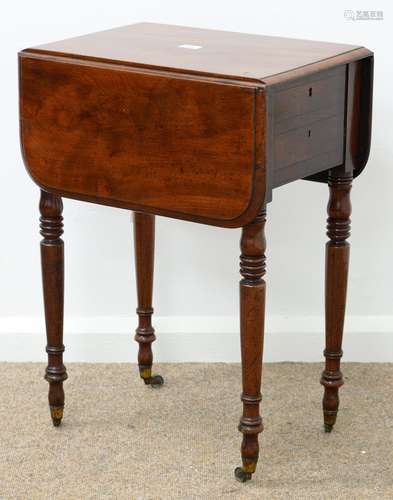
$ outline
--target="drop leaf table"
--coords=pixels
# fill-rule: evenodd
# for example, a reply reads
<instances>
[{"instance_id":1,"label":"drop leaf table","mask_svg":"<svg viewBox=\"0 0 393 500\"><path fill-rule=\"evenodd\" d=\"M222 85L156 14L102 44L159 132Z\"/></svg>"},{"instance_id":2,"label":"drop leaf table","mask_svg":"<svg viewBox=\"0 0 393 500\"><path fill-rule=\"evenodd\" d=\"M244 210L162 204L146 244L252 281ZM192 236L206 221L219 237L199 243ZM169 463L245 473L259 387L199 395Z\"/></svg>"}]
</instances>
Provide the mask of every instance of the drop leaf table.
<instances>
[{"instance_id":1,"label":"drop leaf table","mask_svg":"<svg viewBox=\"0 0 393 500\"><path fill-rule=\"evenodd\" d=\"M240 283L240 324L243 413L240 420L242 466L235 469L236 479L246 482L255 471L259 453L258 434L264 429L260 413L265 304L265 234L266 208L276 187L301 179L329 184L325 277L326 325L325 369L322 374L324 427L330 433L336 420L339 402L338 391L343 382L340 365L347 282L352 180L363 171L370 151L373 55L364 47L145 23L141 23L22 50L19 54L21 147L26 168L41 191L40 207L42 272L47 336L49 403L54 426L60 425L64 406L63 382L68 378L63 361L63 247L62 198L70 198L133 210L139 324L136 330L140 376L148 386L161 386L163 377L152 374L152 343L156 338L152 323L152 299L155 214L221 227L241 228Z\"/></svg>"}]
</instances>

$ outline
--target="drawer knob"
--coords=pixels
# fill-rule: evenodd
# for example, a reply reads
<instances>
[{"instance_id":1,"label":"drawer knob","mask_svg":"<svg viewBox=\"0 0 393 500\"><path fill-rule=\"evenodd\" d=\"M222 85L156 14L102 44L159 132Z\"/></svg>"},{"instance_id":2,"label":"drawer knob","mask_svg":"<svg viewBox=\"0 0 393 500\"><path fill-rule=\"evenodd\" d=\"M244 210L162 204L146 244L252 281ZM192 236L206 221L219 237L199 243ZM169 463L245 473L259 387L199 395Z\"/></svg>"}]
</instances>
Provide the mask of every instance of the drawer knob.
<instances>
[{"instance_id":1,"label":"drawer knob","mask_svg":"<svg viewBox=\"0 0 393 500\"><path fill-rule=\"evenodd\" d=\"M311 98L312 94L312 86L311 88L310 86L309 91L308 93Z\"/></svg>"}]
</instances>

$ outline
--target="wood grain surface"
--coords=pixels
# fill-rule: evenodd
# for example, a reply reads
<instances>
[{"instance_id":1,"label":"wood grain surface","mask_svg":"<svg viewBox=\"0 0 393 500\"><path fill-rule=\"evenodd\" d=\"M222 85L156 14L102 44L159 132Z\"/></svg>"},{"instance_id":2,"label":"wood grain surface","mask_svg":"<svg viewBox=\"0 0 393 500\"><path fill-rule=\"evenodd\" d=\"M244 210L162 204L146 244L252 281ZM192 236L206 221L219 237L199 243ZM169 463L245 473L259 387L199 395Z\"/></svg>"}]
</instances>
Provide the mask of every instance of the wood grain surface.
<instances>
[{"instance_id":1,"label":"wood grain surface","mask_svg":"<svg viewBox=\"0 0 393 500\"><path fill-rule=\"evenodd\" d=\"M242 225L242 217L254 218L264 199L263 162L263 131L264 109L259 88L245 85L224 84L208 81L142 73L125 68L78 64L68 61L49 61L33 57L21 57L21 136L25 163L34 180L43 188L62 195L176 217L197 219L219 225ZM256 189L260 198L253 200ZM256 144L256 134L260 141Z\"/></svg>"},{"instance_id":2,"label":"wood grain surface","mask_svg":"<svg viewBox=\"0 0 393 500\"><path fill-rule=\"evenodd\" d=\"M348 57L356 56L358 46L325 42L231 32L152 23L138 23L39 46L32 49L36 52L67 55L71 57L112 61L147 68L160 68L179 72L215 75L247 80L262 79L290 71L344 54ZM184 48L184 45L201 48Z\"/></svg>"}]
</instances>

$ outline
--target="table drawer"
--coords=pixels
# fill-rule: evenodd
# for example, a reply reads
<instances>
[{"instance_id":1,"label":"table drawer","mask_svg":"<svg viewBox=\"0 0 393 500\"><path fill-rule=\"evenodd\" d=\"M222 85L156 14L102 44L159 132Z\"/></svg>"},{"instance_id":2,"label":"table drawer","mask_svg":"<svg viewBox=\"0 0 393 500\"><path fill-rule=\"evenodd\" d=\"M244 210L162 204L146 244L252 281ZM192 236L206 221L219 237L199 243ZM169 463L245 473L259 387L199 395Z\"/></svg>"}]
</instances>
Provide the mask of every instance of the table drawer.
<instances>
[{"instance_id":1,"label":"table drawer","mask_svg":"<svg viewBox=\"0 0 393 500\"><path fill-rule=\"evenodd\" d=\"M332 115L343 113L345 101L345 88L346 72L345 65L329 71L320 73L297 82L293 82L290 88L279 90L275 93L275 97L274 112L275 122L280 122L289 120L299 116L312 114L319 110L325 110Z\"/></svg>"},{"instance_id":2,"label":"table drawer","mask_svg":"<svg viewBox=\"0 0 393 500\"><path fill-rule=\"evenodd\" d=\"M330 152L337 165L342 161L343 150L344 122L344 115L337 115L330 118L312 123L304 127L294 129L276 136L275 145L275 165L276 169L281 169L293 164L314 158L324 154Z\"/></svg>"},{"instance_id":3,"label":"table drawer","mask_svg":"<svg viewBox=\"0 0 393 500\"><path fill-rule=\"evenodd\" d=\"M275 187L329 168L339 165L343 162L344 140L346 68L342 66L292 83L290 87L276 89L273 93L273 128L272 126L274 163L273 186Z\"/></svg>"}]
</instances>

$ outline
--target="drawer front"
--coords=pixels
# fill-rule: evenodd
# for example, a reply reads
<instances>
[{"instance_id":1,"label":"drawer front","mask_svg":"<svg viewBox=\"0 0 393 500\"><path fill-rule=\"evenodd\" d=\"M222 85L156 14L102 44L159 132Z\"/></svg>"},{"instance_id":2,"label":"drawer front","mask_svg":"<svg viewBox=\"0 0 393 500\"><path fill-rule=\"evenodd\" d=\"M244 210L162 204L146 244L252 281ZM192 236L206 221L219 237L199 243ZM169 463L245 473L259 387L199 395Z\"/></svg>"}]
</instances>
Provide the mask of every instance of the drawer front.
<instances>
[{"instance_id":1,"label":"drawer front","mask_svg":"<svg viewBox=\"0 0 393 500\"><path fill-rule=\"evenodd\" d=\"M286 121L297 117L311 114L324 109L332 115L336 114L343 113L345 101L345 88L346 72L345 65L329 71L321 73L300 82L294 84L289 88L278 90L275 94L275 102L274 113L276 122Z\"/></svg>"},{"instance_id":2,"label":"drawer front","mask_svg":"<svg viewBox=\"0 0 393 500\"><path fill-rule=\"evenodd\" d=\"M290 88L278 89L273 94L273 124L272 128L273 142L273 183L275 187L329 168L339 165L343 162L344 146L345 95L346 89L346 70L343 66L291 84Z\"/></svg>"},{"instance_id":3,"label":"drawer front","mask_svg":"<svg viewBox=\"0 0 393 500\"><path fill-rule=\"evenodd\" d=\"M330 152L334 153L334 157L339 163L342 159L343 145L344 115L338 115L324 120L309 124L308 126L294 129L276 136L275 145L275 164L277 169L281 169L293 164L314 158L322 154Z\"/></svg>"}]
</instances>

